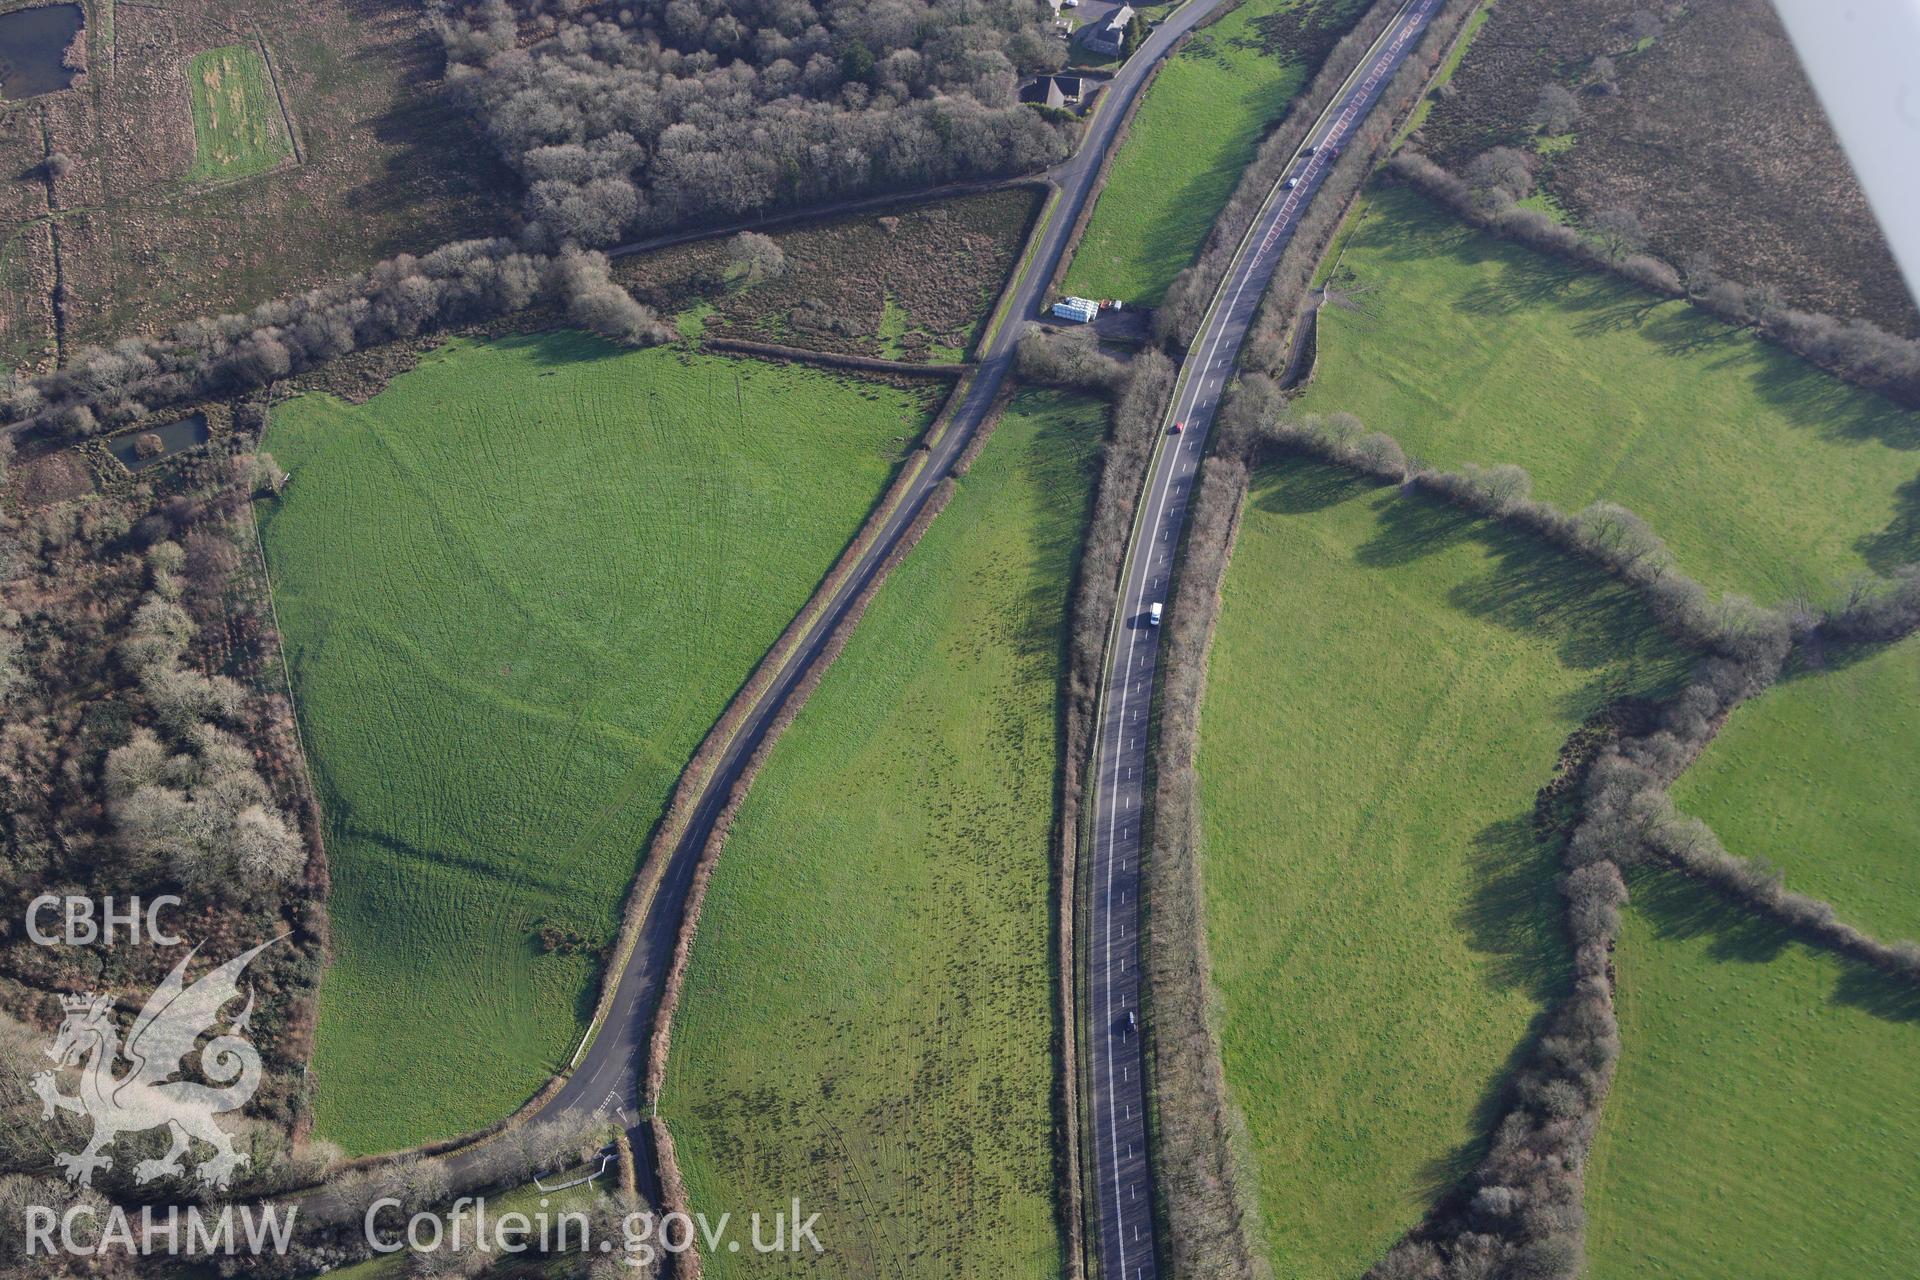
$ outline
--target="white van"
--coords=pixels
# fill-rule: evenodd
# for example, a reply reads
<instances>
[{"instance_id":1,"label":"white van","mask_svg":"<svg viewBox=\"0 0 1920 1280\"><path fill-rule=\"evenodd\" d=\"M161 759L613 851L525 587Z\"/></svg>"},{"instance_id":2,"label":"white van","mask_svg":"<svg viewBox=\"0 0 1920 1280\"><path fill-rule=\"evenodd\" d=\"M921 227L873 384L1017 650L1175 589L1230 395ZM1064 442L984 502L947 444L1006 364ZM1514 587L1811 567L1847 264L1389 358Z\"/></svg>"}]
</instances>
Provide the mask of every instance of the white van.
<instances>
[{"instance_id":1,"label":"white van","mask_svg":"<svg viewBox=\"0 0 1920 1280\"><path fill-rule=\"evenodd\" d=\"M1150 606L1149 615L1149 625L1153 627L1161 626L1163 607L1162 602L1155 602Z\"/></svg>"}]
</instances>

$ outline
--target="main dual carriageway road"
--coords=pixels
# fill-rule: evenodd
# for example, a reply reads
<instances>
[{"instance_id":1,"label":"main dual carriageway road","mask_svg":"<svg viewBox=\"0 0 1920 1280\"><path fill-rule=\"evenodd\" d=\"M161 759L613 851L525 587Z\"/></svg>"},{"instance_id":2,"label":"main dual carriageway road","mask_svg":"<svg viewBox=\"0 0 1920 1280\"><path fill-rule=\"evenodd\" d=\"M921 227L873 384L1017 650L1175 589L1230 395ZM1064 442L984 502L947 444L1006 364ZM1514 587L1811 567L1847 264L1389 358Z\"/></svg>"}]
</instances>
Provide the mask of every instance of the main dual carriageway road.
<instances>
[{"instance_id":1,"label":"main dual carriageway road","mask_svg":"<svg viewBox=\"0 0 1920 1280\"><path fill-rule=\"evenodd\" d=\"M1219 400L1278 260L1338 154L1375 104L1442 0L1411 0L1389 25L1314 127L1254 220L1190 348L1156 449L1131 535L1100 696L1093 776L1094 823L1089 862L1083 870L1090 884L1084 946L1088 993L1084 1039L1092 1139L1086 1183L1097 1207L1099 1276L1104 1280L1151 1280L1159 1274L1152 1205L1144 1081L1145 1051L1137 1016L1140 994L1140 855L1154 682L1160 646L1155 605L1165 607L1187 508Z\"/></svg>"},{"instance_id":2,"label":"main dual carriageway road","mask_svg":"<svg viewBox=\"0 0 1920 1280\"><path fill-rule=\"evenodd\" d=\"M1144 1280L1157 1274L1145 1117L1142 1041L1133 1016L1138 1007L1140 813L1158 635L1145 621L1152 604L1164 600L1190 490L1225 381L1281 251L1322 182L1338 145L1356 130L1441 0L1410 0L1356 70L1307 139L1316 152L1288 166L1295 183L1272 193L1235 258L1183 368L1169 422L1184 422L1184 433L1165 435L1157 449L1129 548L1101 700L1094 769L1096 816L1089 867L1087 1054L1092 1131L1086 1182L1097 1205L1099 1273L1104 1280ZM1075 155L1048 174L1059 193L967 383L945 429L897 508L829 599L820 620L751 706L701 791L640 925L637 944L617 975L609 1012L557 1093L526 1123L538 1127L587 1114L617 1120L630 1130L641 1190L658 1204L658 1171L639 1092L654 1015L669 972L698 857L742 772L853 607L984 422L1009 373L1022 321L1035 317L1129 107L1154 66L1176 42L1226 0L1191 0L1171 15L1112 79ZM475 1158L472 1149L449 1157L456 1166Z\"/></svg>"}]
</instances>

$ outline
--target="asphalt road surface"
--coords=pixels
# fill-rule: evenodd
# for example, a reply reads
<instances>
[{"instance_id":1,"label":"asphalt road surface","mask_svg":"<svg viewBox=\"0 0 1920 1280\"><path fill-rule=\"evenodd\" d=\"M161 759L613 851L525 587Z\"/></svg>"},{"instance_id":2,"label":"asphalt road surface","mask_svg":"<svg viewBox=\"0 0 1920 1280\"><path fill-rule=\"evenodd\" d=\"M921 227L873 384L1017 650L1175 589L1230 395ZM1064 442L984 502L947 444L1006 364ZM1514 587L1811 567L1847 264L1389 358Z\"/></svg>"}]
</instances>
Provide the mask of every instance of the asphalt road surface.
<instances>
[{"instance_id":1,"label":"asphalt road surface","mask_svg":"<svg viewBox=\"0 0 1920 1280\"><path fill-rule=\"evenodd\" d=\"M1113 77L1076 153L1048 174L1061 194L1010 300L1006 320L977 357L978 367L939 444L888 524L829 603L824 619L752 708L697 801L691 821L674 850L631 957L619 975L611 1013L564 1087L529 1123L537 1126L583 1111L616 1118L631 1130L642 1191L658 1204L657 1171L638 1093L652 1019L668 973L697 858L736 780L797 686L804 680L839 625L978 430L1009 374L1022 323L1040 313L1047 287L1129 105L1153 66L1181 36L1225 0L1191 0L1151 34L1145 46Z\"/></svg>"},{"instance_id":2,"label":"asphalt road surface","mask_svg":"<svg viewBox=\"0 0 1920 1280\"><path fill-rule=\"evenodd\" d=\"M1096 740L1094 818L1087 931L1089 1090L1093 1140L1087 1184L1097 1206L1099 1275L1105 1280L1147 1280L1158 1275L1146 1126L1145 1053L1139 1028L1140 818L1148 772L1149 720L1160 635L1149 619L1153 604L1165 604L1192 488L1224 387L1283 250L1342 146L1352 138L1441 1L1412 0L1377 41L1303 144L1316 154L1296 157L1286 171L1296 184L1273 191L1234 260L1184 364L1166 429L1151 465L1123 574L1115 641L1109 647Z\"/></svg>"}]
</instances>

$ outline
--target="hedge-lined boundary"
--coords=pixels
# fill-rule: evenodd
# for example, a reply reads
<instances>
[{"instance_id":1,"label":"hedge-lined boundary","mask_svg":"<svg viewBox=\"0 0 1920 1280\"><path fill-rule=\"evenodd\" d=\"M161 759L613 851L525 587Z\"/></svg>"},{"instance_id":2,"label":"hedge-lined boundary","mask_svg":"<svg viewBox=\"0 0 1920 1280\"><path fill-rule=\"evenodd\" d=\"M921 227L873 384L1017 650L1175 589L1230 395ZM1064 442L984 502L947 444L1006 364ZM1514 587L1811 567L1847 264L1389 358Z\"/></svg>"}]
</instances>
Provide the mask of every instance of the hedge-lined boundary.
<instances>
[{"instance_id":1,"label":"hedge-lined boundary","mask_svg":"<svg viewBox=\"0 0 1920 1280\"><path fill-rule=\"evenodd\" d=\"M1062 696L1062 743L1054 853L1055 964L1059 975L1060 1082L1056 1095L1056 1168L1068 1191L1062 1212L1072 1219L1066 1230L1070 1277L1086 1275L1087 1206L1081 1172L1087 1121L1082 1111L1084 1083L1079 1055L1080 1009L1079 921L1085 908L1080 874L1086 769L1090 763L1097 698L1107 635L1117 603L1119 576L1134 510L1144 485L1148 459L1173 383L1173 365L1162 354L1147 351L1107 381L1082 386L1116 400L1087 528L1070 589L1069 633ZM1020 374L1030 382L1035 380L1023 345Z\"/></svg>"},{"instance_id":2,"label":"hedge-lined boundary","mask_svg":"<svg viewBox=\"0 0 1920 1280\"><path fill-rule=\"evenodd\" d=\"M1651 730L1619 740L1573 768L1582 804L1563 851L1560 883L1574 960L1573 989L1549 1015L1544 1032L1509 1084L1507 1108L1481 1166L1367 1273L1370 1280L1450 1280L1499 1274L1566 1280L1578 1275L1584 1259L1584 1165L1620 1052L1610 956L1627 896L1623 868L1648 861L1677 868L1814 941L1901 979L1920 983L1920 944L1882 942L1840 921L1830 905L1786 890L1770 871L1728 854L1704 822L1677 813L1666 790L1712 739L1732 709L1771 686L1797 645L1827 634L1895 639L1920 625L1920 570L1857 589L1845 603L1823 615L1796 620L1732 595L1717 600L1677 570L1658 535L1626 509L1600 502L1573 516L1530 498L1530 477L1517 466L1436 471L1411 465L1397 441L1349 416L1289 418L1277 387L1256 374L1239 385L1223 419L1230 437L1257 438L1269 452L1307 456L1433 498L1535 537L1598 568L1633 591L1668 636L1703 655L1690 684L1658 709Z\"/></svg>"},{"instance_id":3,"label":"hedge-lined boundary","mask_svg":"<svg viewBox=\"0 0 1920 1280\"><path fill-rule=\"evenodd\" d=\"M1398 0L1377 0L1328 54L1315 76L1257 152L1213 228L1198 259L1175 278L1155 316L1155 332L1161 340L1183 348L1190 345L1259 212L1283 177L1311 130L1365 60L1366 54L1405 6ZM1358 137L1345 149L1322 184L1282 258L1283 272L1297 245L1320 241L1337 215L1327 211L1344 200L1327 192L1367 171L1390 144L1395 129L1379 124L1413 108L1438 68L1458 28L1481 0L1448 0L1429 20L1426 31L1381 95Z\"/></svg>"},{"instance_id":4,"label":"hedge-lined boundary","mask_svg":"<svg viewBox=\"0 0 1920 1280\"><path fill-rule=\"evenodd\" d=\"M648 1110L662 1190L662 1212L691 1216L692 1210L671 1134L660 1108L675 1013L682 993L704 900L736 816L776 744L812 696L844 648L875 595L950 500L956 483L951 476L942 480L835 627L817 657L787 697L731 787L698 856L683 911L669 969L651 1024L641 1102ZM696 1250L676 1258L676 1273L698 1280L701 1264ZM991 429L991 419L969 445L966 461Z\"/></svg>"},{"instance_id":5,"label":"hedge-lined boundary","mask_svg":"<svg viewBox=\"0 0 1920 1280\"><path fill-rule=\"evenodd\" d=\"M787 361L866 373L874 373L926 379L957 379L975 370L977 366L971 362L914 362L844 353L826 352L786 345L720 337L702 338L699 344L705 348L728 353L745 355L772 361Z\"/></svg>"},{"instance_id":6,"label":"hedge-lined boundary","mask_svg":"<svg viewBox=\"0 0 1920 1280\"><path fill-rule=\"evenodd\" d=\"M1907 407L1920 407L1920 341L1902 338L1864 320L1850 320L1787 308L1773 291L1716 278L1684 281L1672 265L1644 253L1610 253L1606 246L1535 210L1515 205L1510 193L1494 190L1476 191L1468 182L1415 151L1402 151L1385 166L1385 173L1445 207L1472 226L1593 269L1612 273L1639 287L1673 300L1684 300L1735 327L1746 328L1845 381L1881 393Z\"/></svg>"},{"instance_id":7,"label":"hedge-lined boundary","mask_svg":"<svg viewBox=\"0 0 1920 1280\"><path fill-rule=\"evenodd\" d=\"M1268 1280L1275 1272L1262 1251L1258 1192L1244 1122L1231 1100L1212 1015L1215 999L1205 927L1202 849L1195 758L1201 710L1221 585L1237 534L1248 481L1244 438L1229 430L1204 461L1193 500L1189 530L1173 587L1157 725L1150 853L1146 863L1147 958L1153 1056L1153 1142L1160 1161L1156 1186L1173 1274Z\"/></svg>"}]
</instances>

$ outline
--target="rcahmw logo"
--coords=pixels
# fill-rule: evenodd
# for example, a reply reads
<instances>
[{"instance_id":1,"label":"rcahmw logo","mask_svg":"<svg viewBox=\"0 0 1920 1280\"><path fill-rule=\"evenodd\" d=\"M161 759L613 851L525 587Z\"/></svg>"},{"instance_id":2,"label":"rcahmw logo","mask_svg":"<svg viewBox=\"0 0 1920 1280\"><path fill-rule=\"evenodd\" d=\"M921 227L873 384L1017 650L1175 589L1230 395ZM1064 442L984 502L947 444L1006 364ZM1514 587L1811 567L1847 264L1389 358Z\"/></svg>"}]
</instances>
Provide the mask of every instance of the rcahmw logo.
<instances>
[{"instance_id":1,"label":"rcahmw logo","mask_svg":"<svg viewBox=\"0 0 1920 1280\"><path fill-rule=\"evenodd\" d=\"M92 1135L81 1151L56 1151L53 1161L76 1187L90 1186L96 1173L114 1166L110 1149L122 1135L165 1128L169 1146L159 1158L140 1159L131 1169L135 1185L186 1173L196 1141L212 1152L192 1166L193 1179L207 1191L228 1191L235 1173L251 1161L214 1117L242 1108L261 1083L261 1054L246 1037L254 1005L252 994L223 1027L222 1010L241 997L240 975L276 937L224 962L189 984L185 973L199 947L188 952L144 1003L122 1040L108 995L89 992L62 996L63 1019L46 1053L56 1069L34 1072L25 1087L41 1100L43 1122L64 1111L92 1122ZM27 1249L86 1255L105 1250L204 1254L273 1248L284 1253L297 1210L244 1207L237 1211L231 1206L146 1207L139 1211L139 1232L122 1207L79 1204L60 1212L47 1205L26 1208ZM50 944L90 942L101 935L87 899L36 898L27 918L31 937ZM144 912L137 903L116 913L110 899L104 916L109 943L116 925L174 944L158 927L158 910L167 900L157 898ZM44 905L64 902L65 935L45 935L36 925ZM64 1093L59 1073L72 1070L75 1093ZM196 1055L199 1079L186 1078L188 1056Z\"/></svg>"}]
</instances>

